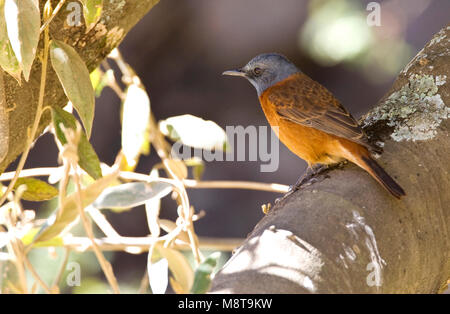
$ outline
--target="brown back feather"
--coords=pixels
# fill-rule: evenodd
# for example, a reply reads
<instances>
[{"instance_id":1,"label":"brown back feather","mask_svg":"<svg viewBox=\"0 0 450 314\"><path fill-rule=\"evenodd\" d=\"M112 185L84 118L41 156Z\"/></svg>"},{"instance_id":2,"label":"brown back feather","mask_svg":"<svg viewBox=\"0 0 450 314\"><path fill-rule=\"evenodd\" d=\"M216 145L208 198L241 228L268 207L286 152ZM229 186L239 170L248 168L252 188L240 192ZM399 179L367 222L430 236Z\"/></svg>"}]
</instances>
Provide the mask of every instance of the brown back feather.
<instances>
[{"instance_id":1,"label":"brown back feather","mask_svg":"<svg viewBox=\"0 0 450 314\"><path fill-rule=\"evenodd\" d=\"M268 98L270 102L274 104L279 115L284 118L292 122L311 127L336 136L344 138L376 151L377 149L370 144L366 135L353 117L327 89L304 74L298 73L271 87Z\"/></svg>"}]
</instances>

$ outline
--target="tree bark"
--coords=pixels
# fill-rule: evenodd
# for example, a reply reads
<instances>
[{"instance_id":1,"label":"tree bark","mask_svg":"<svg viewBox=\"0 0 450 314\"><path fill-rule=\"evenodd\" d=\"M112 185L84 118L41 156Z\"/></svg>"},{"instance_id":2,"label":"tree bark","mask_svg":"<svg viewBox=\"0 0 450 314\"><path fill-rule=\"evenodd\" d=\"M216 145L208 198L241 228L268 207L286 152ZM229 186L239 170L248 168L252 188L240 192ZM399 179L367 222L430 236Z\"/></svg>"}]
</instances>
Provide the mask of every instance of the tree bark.
<instances>
[{"instance_id":1,"label":"tree bark","mask_svg":"<svg viewBox=\"0 0 450 314\"><path fill-rule=\"evenodd\" d=\"M67 1L56 17L50 24L50 37L63 41L73 46L85 62L90 71L96 68L101 61L109 54L111 50L118 46L128 32L159 0L113 0L104 2L102 16L96 26L87 33L85 31L84 20L81 15L81 26L68 26L67 17L73 11L67 10L67 5L72 2L81 3L74 1ZM38 101L41 67L38 57L34 61L29 82L22 81L22 87L8 74L4 73L4 87L6 98L7 105L9 109L9 142L8 153L0 164L0 173L25 149L27 134L27 129L33 124ZM48 66L44 105L64 107L67 103L67 99L56 75L51 66ZM47 110L41 119L37 138L50 121L50 115ZM40 0L40 6L41 12L46 1ZM41 51L43 44L41 39L37 56ZM60 0L52 0L53 8Z\"/></svg>"},{"instance_id":2,"label":"tree bark","mask_svg":"<svg viewBox=\"0 0 450 314\"><path fill-rule=\"evenodd\" d=\"M213 279L212 293L437 293L446 288L450 273L450 240L449 236L450 196L450 147L449 143L450 85L450 25L437 33L400 74L391 89L361 122L371 137L384 143L384 152L378 162L397 180L408 194L401 200L396 200L365 172L352 164L348 164L342 169L336 169L318 177L319 182L303 188L278 202L257 225L242 245Z\"/></svg>"}]
</instances>

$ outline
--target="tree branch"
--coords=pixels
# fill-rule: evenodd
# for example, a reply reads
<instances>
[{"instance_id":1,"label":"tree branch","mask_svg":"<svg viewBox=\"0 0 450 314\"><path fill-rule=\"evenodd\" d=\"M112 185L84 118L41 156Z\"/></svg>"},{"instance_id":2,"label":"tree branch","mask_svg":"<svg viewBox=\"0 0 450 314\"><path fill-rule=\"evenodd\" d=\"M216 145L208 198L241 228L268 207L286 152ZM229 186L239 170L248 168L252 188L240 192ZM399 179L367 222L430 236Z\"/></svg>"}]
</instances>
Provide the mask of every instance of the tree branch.
<instances>
[{"instance_id":1,"label":"tree branch","mask_svg":"<svg viewBox=\"0 0 450 314\"><path fill-rule=\"evenodd\" d=\"M108 55L111 50L118 46L124 37L130 30L159 0L127 0L123 5L119 5L114 1L104 1L102 17L95 27L86 34L84 23L80 26L69 26L66 20L71 11L66 11L67 1L56 17L49 25L51 38L61 40L73 46L86 63L90 71L96 68L101 61ZM14 108L9 111L9 126L10 132L8 153L0 164L0 174L23 151L27 142L27 130L33 123L35 116L38 102L41 65L37 57L33 64L29 82L22 81L22 86L18 85L17 81L5 73L4 78L6 101L8 108ZM67 105L67 99L54 71L49 67L47 71L47 82L45 92L45 106L49 105L61 107ZM47 111L42 118L37 133L38 137L50 121L50 115ZM41 38L37 55L42 51L43 43ZM41 13L46 1L40 0ZM53 8L60 0L52 0Z\"/></svg>"},{"instance_id":2,"label":"tree branch","mask_svg":"<svg viewBox=\"0 0 450 314\"><path fill-rule=\"evenodd\" d=\"M398 201L390 195L366 173L352 164L348 164L343 170L331 170L327 179L322 175L319 182L294 193L277 204L258 224L243 244L213 280L212 293L435 293L444 290L450 277L450 232L449 227L450 205L450 168L449 121L450 85L450 27L446 26L440 31L408 65L379 104L364 117L363 124L371 136L384 141L384 152L378 162L403 186L408 196Z\"/></svg>"}]
</instances>

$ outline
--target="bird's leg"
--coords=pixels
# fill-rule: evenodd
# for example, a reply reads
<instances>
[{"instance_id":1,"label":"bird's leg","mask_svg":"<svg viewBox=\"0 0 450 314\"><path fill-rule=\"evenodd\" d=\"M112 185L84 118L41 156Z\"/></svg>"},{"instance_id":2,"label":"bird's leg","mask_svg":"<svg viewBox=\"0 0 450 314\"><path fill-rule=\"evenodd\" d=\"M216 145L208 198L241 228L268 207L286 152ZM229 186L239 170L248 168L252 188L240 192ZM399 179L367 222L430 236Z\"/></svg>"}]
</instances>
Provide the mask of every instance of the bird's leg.
<instances>
[{"instance_id":1,"label":"bird's leg","mask_svg":"<svg viewBox=\"0 0 450 314\"><path fill-rule=\"evenodd\" d=\"M276 204L290 195L294 192L299 189L303 186L309 185L315 182L315 176L319 174L325 170L328 169L328 165L322 164L315 164L313 165L309 165L306 170L305 174L299 178L295 185L291 185L289 188L288 192L282 197L275 200L275 204Z\"/></svg>"},{"instance_id":2,"label":"bird's leg","mask_svg":"<svg viewBox=\"0 0 450 314\"><path fill-rule=\"evenodd\" d=\"M309 165L305 173L302 177L300 177L296 183L291 189L296 190L305 185L309 185L313 183L314 183L314 177L316 176L325 170L328 169L328 165L324 164L315 164L310 166Z\"/></svg>"}]
</instances>

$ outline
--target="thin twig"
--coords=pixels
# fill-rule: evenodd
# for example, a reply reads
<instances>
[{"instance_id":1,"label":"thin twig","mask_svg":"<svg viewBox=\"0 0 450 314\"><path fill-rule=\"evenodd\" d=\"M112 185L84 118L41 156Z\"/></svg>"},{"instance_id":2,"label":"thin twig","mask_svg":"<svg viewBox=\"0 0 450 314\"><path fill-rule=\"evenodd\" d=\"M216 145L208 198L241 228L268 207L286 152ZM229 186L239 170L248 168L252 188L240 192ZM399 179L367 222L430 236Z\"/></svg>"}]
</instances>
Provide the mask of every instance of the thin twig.
<instances>
[{"instance_id":1,"label":"thin twig","mask_svg":"<svg viewBox=\"0 0 450 314\"><path fill-rule=\"evenodd\" d=\"M44 167L38 168L24 169L20 172L19 177L20 178L27 177L50 176L56 172L60 172L63 168L62 166L60 167ZM6 172L1 174L0 177L0 181L8 181L13 179L15 174L15 170L11 172Z\"/></svg>"},{"instance_id":2,"label":"thin twig","mask_svg":"<svg viewBox=\"0 0 450 314\"><path fill-rule=\"evenodd\" d=\"M63 166L63 175L59 183L59 198L58 200L59 204L59 208L63 208L64 201L66 196L67 184L68 186L70 172L71 168L69 163L65 163Z\"/></svg>"},{"instance_id":3,"label":"thin twig","mask_svg":"<svg viewBox=\"0 0 450 314\"><path fill-rule=\"evenodd\" d=\"M122 73L123 78L122 81L127 85L133 82L133 77L135 77L136 76L134 72L130 66L124 60L118 48L116 48L112 50L108 56L108 58L110 58L114 60Z\"/></svg>"},{"instance_id":4,"label":"thin twig","mask_svg":"<svg viewBox=\"0 0 450 314\"><path fill-rule=\"evenodd\" d=\"M280 184L272 183L265 183L245 181L207 181L187 180L187 179L182 181L187 188L200 189L205 189L203 188L212 189L243 189L264 191L280 193L287 193L289 189L289 186Z\"/></svg>"},{"instance_id":5,"label":"thin twig","mask_svg":"<svg viewBox=\"0 0 450 314\"><path fill-rule=\"evenodd\" d=\"M140 254L148 251L150 246L155 243L167 239L167 235L164 238L160 237L156 239L153 237L121 237L116 239L112 239L107 237L94 239L97 247L103 251L125 251L131 254ZM228 251L231 251L237 248L245 239L239 238L221 238L199 237L199 248L203 250ZM80 252L93 249L90 239L83 237L70 237L63 237L63 246L70 249ZM190 250L189 244L176 238L171 247L175 249L184 250Z\"/></svg>"},{"instance_id":6,"label":"thin twig","mask_svg":"<svg viewBox=\"0 0 450 314\"><path fill-rule=\"evenodd\" d=\"M63 260L62 262L59 270L52 284L51 289L53 291L55 291L58 287L62 276L66 268L67 263L69 259L70 251L70 249L66 248L65 247L64 252Z\"/></svg>"},{"instance_id":7,"label":"thin twig","mask_svg":"<svg viewBox=\"0 0 450 314\"><path fill-rule=\"evenodd\" d=\"M57 14L60 10L64 4L66 0L61 0L57 5L54 10L50 18L46 20L44 24L42 25L40 29L40 33L42 33L47 27Z\"/></svg>"},{"instance_id":8,"label":"thin twig","mask_svg":"<svg viewBox=\"0 0 450 314\"><path fill-rule=\"evenodd\" d=\"M2 144L2 152L0 152L0 163L5 158L8 152L9 140L9 133L8 135L9 129L9 118L7 105L5 91L4 79L3 70L0 70L0 113L2 116L1 122L4 126L1 126L2 132L7 134L2 134L3 139L1 140Z\"/></svg>"},{"instance_id":9,"label":"thin twig","mask_svg":"<svg viewBox=\"0 0 450 314\"><path fill-rule=\"evenodd\" d=\"M166 142L163 136L159 130L157 126L156 122L152 114L150 116L150 124L149 128L155 132L152 144L155 148L158 155L162 161L165 168L169 175L175 180L175 184L180 196L182 208L183 208L183 214L181 217L184 221L189 237L194 258L197 264L199 264L202 258L195 235L195 232L192 219L193 211L189 203L189 199L185 187L182 182L183 178L179 178L170 167L170 162L168 154L165 149L167 147Z\"/></svg>"},{"instance_id":10,"label":"thin twig","mask_svg":"<svg viewBox=\"0 0 450 314\"><path fill-rule=\"evenodd\" d=\"M18 275L22 293L28 293L28 289L26 277L25 267L23 261L23 254L20 253L20 250L17 245L17 241L16 239L12 239L7 245L9 253L14 255L14 257L13 261L16 267Z\"/></svg>"},{"instance_id":11,"label":"thin twig","mask_svg":"<svg viewBox=\"0 0 450 314\"><path fill-rule=\"evenodd\" d=\"M122 90L115 79L114 74L114 72L112 72L112 79L108 79L111 77L107 77L107 86L111 88L122 101L124 101L126 98L126 94ZM101 71L101 75L108 75L108 71L112 70L107 60L105 59L101 63L106 70L106 72L102 72L101 70L98 71Z\"/></svg>"},{"instance_id":12,"label":"thin twig","mask_svg":"<svg viewBox=\"0 0 450 314\"><path fill-rule=\"evenodd\" d=\"M287 193L290 188L286 185L275 183L266 183L247 181L228 181L224 180L204 181L186 179L182 181L186 188L199 189L240 189L255 190L279 193ZM49 176L57 171L61 171L61 167L45 167L41 168L23 169L18 177ZM119 177L126 180L145 181L171 180L172 179L160 178L154 179L149 177L148 175L134 172L123 171L119 173ZM7 172L0 175L0 181L10 181L14 176L14 172Z\"/></svg>"},{"instance_id":13,"label":"thin twig","mask_svg":"<svg viewBox=\"0 0 450 314\"><path fill-rule=\"evenodd\" d=\"M9 184L5 192L0 199L0 205L4 203L10 192L12 191L21 171L24 166L36 134L43 111L43 104L45 89L48 58L49 44L49 34L48 27L46 27L44 33L44 43L42 64L40 86L38 102L35 118L30 132L27 135L27 139L25 149L21 157L13 178Z\"/></svg>"},{"instance_id":14,"label":"thin twig","mask_svg":"<svg viewBox=\"0 0 450 314\"><path fill-rule=\"evenodd\" d=\"M139 288L137 293L139 294L143 294L147 292L149 284L148 272L147 269L146 269L144 274L141 280Z\"/></svg>"},{"instance_id":15,"label":"thin twig","mask_svg":"<svg viewBox=\"0 0 450 314\"><path fill-rule=\"evenodd\" d=\"M18 275L19 282L21 286L22 293L28 293L27 281L26 276L26 272L24 264L24 252L22 242L16 237L17 231L16 233L17 216L15 212L17 208L13 201L3 206L3 208L9 207L5 213L4 217L5 221L10 239L7 243L8 252L12 258L12 260L16 267ZM12 282L11 287L17 288ZM17 194L21 194L20 190Z\"/></svg>"},{"instance_id":16,"label":"thin twig","mask_svg":"<svg viewBox=\"0 0 450 314\"><path fill-rule=\"evenodd\" d=\"M108 238L117 239L115 238L120 238L120 236L107 220L103 214L96 208L92 206L87 206L86 210L90 215L96 224Z\"/></svg>"},{"instance_id":17,"label":"thin twig","mask_svg":"<svg viewBox=\"0 0 450 314\"><path fill-rule=\"evenodd\" d=\"M79 213L85 231L92 244L92 247L106 278L115 294L121 293L120 292L116 277L114 275L111 264L106 260L102 252L96 244L92 226L86 215L82 202L81 185L79 176L77 171L78 157L76 152L81 133L81 126L77 122L77 129L75 132L69 129L63 129L68 143L64 145L64 149L61 155L63 156L63 162L71 164L73 171L72 177L75 184L75 193L77 193L77 198L76 200Z\"/></svg>"}]
</instances>

